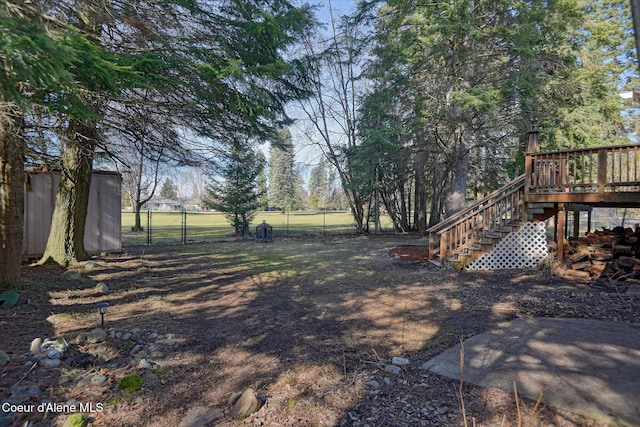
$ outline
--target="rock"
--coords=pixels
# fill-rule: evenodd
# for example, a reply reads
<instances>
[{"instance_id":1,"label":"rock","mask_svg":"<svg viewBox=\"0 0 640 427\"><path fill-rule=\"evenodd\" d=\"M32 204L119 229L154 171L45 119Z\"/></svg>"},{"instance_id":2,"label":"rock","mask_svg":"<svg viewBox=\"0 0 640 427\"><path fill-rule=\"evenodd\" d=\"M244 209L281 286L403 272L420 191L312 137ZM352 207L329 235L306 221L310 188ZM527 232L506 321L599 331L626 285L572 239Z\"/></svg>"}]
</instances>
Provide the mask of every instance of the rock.
<instances>
[{"instance_id":1,"label":"rock","mask_svg":"<svg viewBox=\"0 0 640 427\"><path fill-rule=\"evenodd\" d=\"M10 358L8 354L2 350L0 350L0 366L5 365L10 361Z\"/></svg>"},{"instance_id":2,"label":"rock","mask_svg":"<svg viewBox=\"0 0 640 427\"><path fill-rule=\"evenodd\" d=\"M76 336L75 341L76 344L84 344L87 340L87 335L83 333L81 333Z\"/></svg>"},{"instance_id":3,"label":"rock","mask_svg":"<svg viewBox=\"0 0 640 427\"><path fill-rule=\"evenodd\" d=\"M71 315L67 313L56 313L58 314L53 314L47 317L46 320L50 323L55 325L56 324L72 321L73 319Z\"/></svg>"},{"instance_id":4,"label":"rock","mask_svg":"<svg viewBox=\"0 0 640 427\"><path fill-rule=\"evenodd\" d=\"M89 261L84 264L84 270L87 271L91 271L95 270L98 266L99 265L95 262L93 261Z\"/></svg>"},{"instance_id":5,"label":"rock","mask_svg":"<svg viewBox=\"0 0 640 427\"><path fill-rule=\"evenodd\" d=\"M87 334L87 342L91 344L99 343L103 341L107 338L107 334L105 330L101 328L95 328Z\"/></svg>"},{"instance_id":6,"label":"rock","mask_svg":"<svg viewBox=\"0 0 640 427\"><path fill-rule=\"evenodd\" d=\"M34 355L36 355L40 353L40 349L42 344L42 339L40 338L36 338L31 342L30 349L30 353Z\"/></svg>"},{"instance_id":7,"label":"rock","mask_svg":"<svg viewBox=\"0 0 640 427\"><path fill-rule=\"evenodd\" d=\"M66 352L68 348L68 344L66 340L62 337L58 337L58 338L54 340L47 338L44 340L40 346L40 352L48 351L53 349L57 350L62 353ZM31 344L34 345L34 343Z\"/></svg>"},{"instance_id":8,"label":"rock","mask_svg":"<svg viewBox=\"0 0 640 427\"><path fill-rule=\"evenodd\" d=\"M107 377L103 375L95 375L93 376L92 376L90 381L92 385L99 386L105 383L107 379Z\"/></svg>"},{"instance_id":9,"label":"rock","mask_svg":"<svg viewBox=\"0 0 640 427\"><path fill-rule=\"evenodd\" d=\"M130 357L131 355L132 357L141 350L142 350L143 346L142 344L137 344L131 349L130 353Z\"/></svg>"},{"instance_id":10,"label":"rock","mask_svg":"<svg viewBox=\"0 0 640 427\"><path fill-rule=\"evenodd\" d=\"M148 339L154 340L152 339L157 339L159 335L157 334L159 333L153 332L148 335Z\"/></svg>"},{"instance_id":11,"label":"rock","mask_svg":"<svg viewBox=\"0 0 640 427\"><path fill-rule=\"evenodd\" d=\"M203 427L213 425L212 422L220 418L221 414L220 410L214 409L206 408L202 406L198 406L193 408L189 410L180 422L179 427Z\"/></svg>"},{"instance_id":12,"label":"rock","mask_svg":"<svg viewBox=\"0 0 640 427\"><path fill-rule=\"evenodd\" d=\"M147 358L142 358L138 363L137 365L138 369L153 369L153 364L146 359Z\"/></svg>"},{"instance_id":13,"label":"rock","mask_svg":"<svg viewBox=\"0 0 640 427\"><path fill-rule=\"evenodd\" d=\"M124 332L120 338L123 340L129 340L131 338L132 334L128 332Z\"/></svg>"},{"instance_id":14,"label":"rock","mask_svg":"<svg viewBox=\"0 0 640 427\"><path fill-rule=\"evenodd\" d=\"M107 294L110 290L108 286L103 282L99 282L95 287L95 290L100 293L103 294Z\"/></svg>"},{"instance_id":15,"label":"rock","mask_svg":"<svg viewBox=\"0 0 640 427\"><path fill-rule=\"evenodd\" d=\"M131 340L136 342L141 340L141 336L140 333L132 333L131 336Z\"/></svg>"},{"instance_id":16,"label":"rock","mask_svg":"<svg viewBox=\"0 0 640 427\"><path fill-rule=\"evenodd\" d=\"M395 365L388 365L385 367L385 371L389 373L395 374L399 374L401 372L401 368Z\"/></svg>"},{"instance_id":17,"label":"rock","mask_svg":"<svg viewBox=\"0 0 640 427\"><path fill-rule=\"evenodd\" d=\"M365 383L365 384L370 387L376 389L377 389L380 387L380 383L378 381L374 380L370 380Z\"/></svg>"},{"instance_id":18,"label":"rock","mask_svg":"<svg viewBox=\"0 0 640 427\"><path fill-rule=\"evenodd\" d=\"M400 366L405 366L410 364L409 360L405 358L399 357L393 357L392 362L393 365Z\"/></svg>"},{"instance_id":19,"label":"rock","mask_svg":"<svg viewBox=\"0 0 640 427\"><path fill-rule=\"evenodd\" d=\"M6 307L16 305L19 299L19 294L15 291L2 291L4 292L0 292L0 306Z\"/></svg>"},{"instance_id":20,"label":"rock","mask_svg":"<svg viewBox=\"0 0 640 427\"><path fill-rule=\"evenodd\" d=\"M76 280L80 280L82 277L80 272L75 270L66 270L62 275L63 278L67 279Z\"/></svg>"},{"instance_id":21,"label":"rock","mask_svg":"<svg viewBox=\"0 0 640 427\"><path fill-rule=\"evenodd\" d=\"M141 360L147 358L149 355L147 351L145 350L141 350L136 354L134 358L137 360Z\"/></svg>"},{"instance_id":22,"label":"rock","mask_svg":"<svg viewBox=\"0 0 640 427\"><path fill-rule=\"evenodd\" d=\"M130 330L131 335L132 334L139 334L141 332L140 328L135 327Z\"/></svg>"},{"instance_id":23,"label":"rock","mask_svg":"<svg viewBox=\"0 0 640 427\"><path fill-rule=\"evenodd\" d=\"M61 364L61 360L56 358L52 359L48 358L44 358L39 360L38 364L41 366L48 368L58 368Z\"/></svg>"},{"instance_id":24,"label":"rock","mask_svg":"<svg viewBox=\"0 0 640 427\"><path fill-rule=\"evenodd\" d=\"M87 427L89 423L89 418L86 414L80 413L76 413L69 416L65 421L62 427Z\"/></svg>"},{"instance_id":25,"label":"rock","mask_svg":"<svg viewBox=\"0 0 640 427\"><path fill-rule=\"evenodd\" d=\"M238 400L242 395L242 392L235 392L230 395L230 396L227 403L228 406L233 406Z\"/></svg>"},{"instance_id":26,"label":"rock","mask_svg":"<svg viewBox=\"0 0 640 427\"><path fill-rule=\"evenodd\" d=\"M93 377L91 374L84 377L77 382L77 387L82 387L87 385L90 384Z\"/></svg>"},{"instance_id":27,"label":"rock","mask_svg":"<svg viewBox=\"0 0 640 427\"><path fill-rule=\"evenodd\" d=\"M54 348L54 349L49 350L47 353L47 358L50 359L59 359L61 358L63 353L59 350Z\"/></svg>"},{"instance_id":28,"label":"rock","mask_svg":"<svg viewBox=\"0 0 640 427\"><path fill-rule=\"evenodd\" d=\"M52 347L58 350L62 353L66 352L68 348L68 344L66 340L62 337L58 337L52 344Z\"/></svg>"},{"instance_id":29,"label":"rock","mask_svg":"<svg viewBox=\"0 0 640 427\"><path fill-rule=\"evenodd\" d=\"M150 353L150 357L151 357L154 359L162 359L165 357L165 353L157 350Z\"/></svg>"},{"instance_id":30,"label":"rock","mask_svg":"<svg viewBox=\"0 0 640 427\"><path fill-rule=\"evenodd\" d=\"M233 405L230 412L232 417L236 419L242 419L247 417L258 410L260 406L260 403L256 396L254 391L250 388L245 390L242 394Z\"/></svg>"}]
</instances>

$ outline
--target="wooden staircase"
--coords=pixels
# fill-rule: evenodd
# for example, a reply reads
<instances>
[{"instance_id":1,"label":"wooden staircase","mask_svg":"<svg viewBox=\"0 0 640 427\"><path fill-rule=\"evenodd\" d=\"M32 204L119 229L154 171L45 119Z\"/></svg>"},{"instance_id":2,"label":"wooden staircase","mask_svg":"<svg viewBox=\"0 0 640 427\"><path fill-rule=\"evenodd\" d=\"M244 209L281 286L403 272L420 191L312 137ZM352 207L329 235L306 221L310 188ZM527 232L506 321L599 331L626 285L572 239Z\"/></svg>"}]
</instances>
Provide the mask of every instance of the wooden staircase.
<instances>
[{"instance_id":1,"label":"wooden staircase","mask_svg":"<svg viewBox=\"0 0 640 427\"><path fill-rule=\"evenodd\" d=\"M537 129L530 132L528 153L525 159L525 173L499 189L427 230L429 241L429 258L433 263L441 265L446 264L461 269L491 250L507 235L518 230L526 221L542 221L554 215L560 231L556 230L556 235L563 235L564 212L571 203L584 206L640 207L640 145L618 146L540 153L537 149ZM562 239L558 239L558 252L561 253Z\"/></svg>"},{"instance_id":2,"label":"wooden staircase","mask_svg":"<svg viewBox=\"0 0 640 427\"><path fill-rule=\"evenodd\" d=\"M481 254L489 251L506 235L519 229L526 217L524 200L525 192L525 175L521 175L506 185L466 208L427 230L429 238L429 250L430 258L438 264L448 264L458 268L462 268L477 259Z\"/></svg>"}]
</instances>

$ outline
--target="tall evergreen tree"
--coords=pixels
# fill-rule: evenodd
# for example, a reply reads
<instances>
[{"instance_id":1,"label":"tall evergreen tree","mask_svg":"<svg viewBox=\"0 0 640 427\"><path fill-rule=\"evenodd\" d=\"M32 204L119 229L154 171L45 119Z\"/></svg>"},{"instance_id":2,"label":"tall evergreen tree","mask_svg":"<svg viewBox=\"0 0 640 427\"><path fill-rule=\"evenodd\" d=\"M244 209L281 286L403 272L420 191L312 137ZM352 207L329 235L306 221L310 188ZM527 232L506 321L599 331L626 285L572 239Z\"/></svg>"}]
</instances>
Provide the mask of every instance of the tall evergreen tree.
<instances>
[{"instance_id":1,"label":"tall evergreen tree","mask_svg":"<svg viewBox=\"0 0 640 427\"><path fill-rule=\"evenodd\" d=\"M178 188L171 178L165 178L161 189L159 195L164 198L175 200L177 200L178 196Z\"/></svg>"},{"instance_id":2,"label":"tall evergreen tree","mask_svg":"<svg viewBox=\"0 0 640 427\"><path fill-rule=\"evenodd\" d=\"M229 154L222 162L219 175L207 188L207 195L203 202L205 206L225 213L226 217L237 235L245 236L249 231L249 224L254 217L260 202L260 194L257 188L257 180L265 165L259 160L259 156L246 144L237 143L232 146Z\"/></svg>"},{"instance_id":3,"label":"tall evergreen tree","mask_svg":"<svg viewBox=\"0 0 640 427\"><path fill-rule=\"evenodd\" d=\"M575 88L564 87L581 65L578 48L592 31L583 25L584 5L573 2L475 2L463 0L441 3L417 3L406 0L390 0L378 10L376 58L368 76L375 81L374 90L363 104L360 133L373 150L363 150L374 161L391 161L400 166L397 171L410 170L403 198L398 198L402 187L376 184L383 192L401 202L397 206L405 206L411 189L415 189L408 211L422 212L422 217L415 217L415 224L420 230L429 208L431 224L438 222L445 211L450 214L463 207L468 194L468 180L472 176L497 186L509 178L507 165L516 155L527 127L533 121L548 123L547 135L552 135L559 125L553 118L564 117L556 100L562 99L567 112L578 105L572 97L563 96L564 90L576 94ZM607 124L606 115L599 114L598 121ZM609 54L606 62L619 60L617 56ZM397 150L398 157L389 156L390 151ZM387 166L380 169L388 172L394 169ZM389 182L398 183L398 178L390 178ZM387 178L380 178L379 183L387 183Z\"/></svg>"},{"instance_id":4,"label":"tall evergreen tree","mask_svg":"<svg viewBox=\"0 0 640 427\"><path fill-rule=\"evenodd\" d=\"M268 182L267 167L261 169L260 173L257 178L257 190L260 195L259 200L259 204L258 208L261 210L265 210L269 207L268 196ZM263 165L267 165L267 162L265 156L262 151L257 151L257 162Z\"/></svg>"},{"instance_id":5,"label":"tall evergreen tree","mask_svg":"<svg viewBox=\"0 0 640 427\"><path fill-rule=\"evenodd\" d=\"M580 25L569 29L569 33L577 48L577 66L561 73L562 79L550 80L548 90L554 94L548 100L554 114L541 114L541 126L544 131L541 135L543 148L547 150L581 148L585 147L624 144L628 142L625 127L629 126L629 116L620 113L625 107L619 92L629 89L632 78L637 78L637 62L633 35L632 20L629 1L624 0L580 1L583 19Z\"/></svg>"},{"instance_id":6,"label":"tall evergreen tree","mask_svg":"<svg viewBox=\"0 0 640 427\"><path fill-rule=\"evenodd\" d=\"M58 193L50 237L42 262L50 261L67 265L87 257L82 244L93 154L97 146L117 156L120 150L107 143L114 134L127 134L128 123L132 121L144 124L147 135L160 135L146 152L158 159L161 150L177 162L185 162L194 155L192 148L215 153L226 148L212 144L186 147L185 140L195 134L205 137L198 141L225 141L273 134L273 129L287 121L284 107L287 101L305 95L304 71L299 62L284 53L312 24L309 7L293 7L289 0L199 2L172 0L139 7L138 2L47 1L25 2L10 0L2 4L2 35L14 35L28 47L31 35L49 40L47 54L33 54L39 41L31 44L28 59L16 68L11 62L20 56L17 44L0 42L9 52L4 63L11 72L24 71L24 64L36 71L33 79L3 79L14 94L24 87L54 107L44 113L42 122L62 124L49 130L63 145L57 148L63 167L63 182ZM29 37L19 37L22 31L16 23L32 26ZM180 129L181 141L166 137L169 131ZM153 113L161 115L162 120L152 120ZM54 67L59 75L48 73ZM18 116L24 117L21 104ZM162 127L163 132L148 132ZM118 158L127 166L125 156ZM80 90L72 90L67 81ZM53 61L49 53L58 55Z\"/></svg>"},{"instance_id":7,"label":"tall evergreen tree","mask_svg":"<svg viewBox=\"0 0 640 427\"><path fill-rule=\"evenodd\" d=\"M268 197L270 206L282 208L287 211L300 208L301 204L297 195L297 187L299 180L299 175L294 163L295 160L293 143L290 132L287 128L279 132L278 137L271 145L269 156L269 193Z\"/></svg>"},{"instance_id":8,"label":"tall evergreen tree","mask_svg":"<svg viewBox=\"0 0 640 427\"><path fill-rule=\"evenodd\" d=\"M321 208L326 208L327 195L326 192L326 168L324 162L322 162L313 167L310 173L308 187L308 207L312 210L318 210Z\"/></svg>"},{"instance_id":9,"label":"tall evergreen tree","mask_svg":"<svg viewBox=\"0 0 640 427\"><path fill-rule=\"evenodd\" d=\"M123 70L112 56L94 46L87 36L71 26L67 26L23 2L5 2L0 5L0 55L3 59L0 69L0 121L2 125L0 136L0 236L3 243L0 247L0 282L15 285L19 278L22 253L23 199L23 159L30 153L26 150L28 139L25 130L26 118L40 112L63 117L67 123L76 123L79 119L92 117L91 103L87 93L95 88L85 85L89 76L94 86L111 85L123 76ZM68 239L59 236L61 244L76 248L71 242L76 241L76 235ZM67 209L76 209L76 204L70 204ZM48 31L49 26L55 27L55 31Z\"/></svg>"}]
</instances>

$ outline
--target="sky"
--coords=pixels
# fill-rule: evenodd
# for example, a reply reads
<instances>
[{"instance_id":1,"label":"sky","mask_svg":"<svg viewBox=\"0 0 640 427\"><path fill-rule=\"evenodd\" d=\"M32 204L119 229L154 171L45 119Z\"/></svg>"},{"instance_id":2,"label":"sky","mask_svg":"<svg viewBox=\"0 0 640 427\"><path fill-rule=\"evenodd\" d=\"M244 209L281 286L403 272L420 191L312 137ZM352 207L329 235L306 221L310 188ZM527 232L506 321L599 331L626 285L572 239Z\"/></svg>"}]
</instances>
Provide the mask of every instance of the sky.
<instances>
[{"instance_id":1,"label":"sky","mask_svg":"<svg viewBox=\"0 0 640 427\"><path fill-rule=\"evenodd\" d=\"M294 119L299 119L290 128L295 148L295 159L296 165L300 168L303 180L307 183L311 169L320 162L322 155L319 147L303 143L306 138L304 138L300 129L306 125L301 120L302 116L293 106L288 110L290 116ZM334 16L337 17L351 13L357 5L357 0L298 0L302 4L306 3L317 6L317 17L321 22L328 23L330 19L329 9L332 8L334 12ZM182 171L176 171L175 176L170 177L178 186L182 197L189 197L191 193L193 171L188 172ZM258 146L268 160L269 155L269 143L264 143ZM163 176L161 183L165 180Z\"/></svg>"},{"instance_id":2,"label":"sky","mask_svg":"<svg viewBox=\"0 0 640 427\"><path fill-rule=\"evenodd\" d=\"M297 121L290 129L295 147L295 159L296 163L301 169L303 178L307 183L309 174L312 168L319 163L322 157L320 149L316 146L312 146L304 143L304 138L300 129L304 126L303 117L300 113L296 111L296 107L292 106L289 110L290 116ZM306 3L317 6L317 16L320 21L324 23L328 23L330 19L330 7L334 12L334 18L351 13L357 5L357 0L301 0L300 3ZM268 160L269 144L263 144L261 148Z\"/></svg>"}]
</instances>

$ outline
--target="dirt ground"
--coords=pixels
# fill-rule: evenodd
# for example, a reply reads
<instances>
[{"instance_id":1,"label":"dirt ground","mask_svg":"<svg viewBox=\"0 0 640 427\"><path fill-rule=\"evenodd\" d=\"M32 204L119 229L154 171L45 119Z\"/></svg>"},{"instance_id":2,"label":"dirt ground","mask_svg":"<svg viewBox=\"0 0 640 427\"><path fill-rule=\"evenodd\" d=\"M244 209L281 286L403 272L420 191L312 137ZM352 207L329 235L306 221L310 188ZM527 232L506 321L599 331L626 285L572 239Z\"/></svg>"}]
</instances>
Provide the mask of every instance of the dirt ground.
<instances>
[{"instance_id":1,"label":"dirt ground","mask_svg":"<svg viewBox=\"0 0 640 427\"><path fill-rule=\"evenodd\" d=\"M568 281L554 276L548 271L461 272L433 267L428 263L389 253L393 248L416 243L416 237L388 236L282 240L269 244L240 241L193 245L126 248L123 254L98 257L80 267L81 279L68 278L60 267L24 266L25 286L16 307L0 307L0 348L10 355L9 363L0 367L0 401L15 400L21 390L27 390L30 401L101 403L100 409L89 413L95 426L452 426L473 425L599 426L604 424L542 404L530 420L535 403L503 393L463 384L419 369L422 363L465 338L488 330L497 323L518 317L558 317L587 318L640 323L640 299L623 294L618 284ZM89 363L50 368L34 365L28 350L34 337L61 337L69 343L68 352L89 358ZM112 334L139 328L139 341L112 336L99 344L75 343L78 335L89 331L101 323L95 305L102 300L109 303L104 326ZM260 410L241 420L231 418L230 399L250 387L260 400ZM59 426L69 413L18 413L12 425ZM149 358L153 368L141 368L133 356L136 344L147 345L154 333L163 351ZM119 379L130 374L141 375L143 388L130 394L118 388ZM395 355L410 361L396 373L385 371ZM52 323L46 318L62 312L69 315ZM96 290L97 283L107 284L108 292Z\"/></svg>"}]
</instances>

